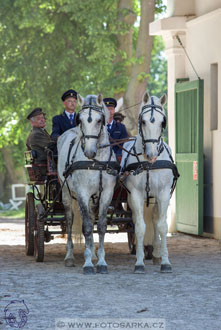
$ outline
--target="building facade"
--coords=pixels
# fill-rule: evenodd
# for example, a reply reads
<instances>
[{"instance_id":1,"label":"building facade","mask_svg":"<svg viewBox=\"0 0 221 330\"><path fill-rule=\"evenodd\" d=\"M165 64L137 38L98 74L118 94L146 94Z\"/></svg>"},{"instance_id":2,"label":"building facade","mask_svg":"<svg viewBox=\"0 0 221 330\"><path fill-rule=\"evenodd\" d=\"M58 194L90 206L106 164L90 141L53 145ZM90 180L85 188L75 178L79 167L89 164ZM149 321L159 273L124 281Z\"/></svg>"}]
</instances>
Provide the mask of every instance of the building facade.
<instances>
[{"instance_id":1,"label":"building facade","mask_svg":"<svg viewBox=\"0 0 221 330\"><path fill-rule=\"evenodd\" d=\"M164 39L168 64L168 118L169 144L175 154L176 139L175 108L175 86L177 79L181 79L185 78L191 81L196 80L200 77L204 82L203 113L204 124L203 129L204 179L203 226L203 235L221 239L221 176L220 172L221 166L221 77L221 0L167 0L167 17L151 23L150 30L150 35L161 35ZM171 210L172 222L170 226L170 231L175 230L176 222L176 202L174 197L171 204ZM179 42L179 38L186 51L186 53Z\"/></svg>"}]
</instances>

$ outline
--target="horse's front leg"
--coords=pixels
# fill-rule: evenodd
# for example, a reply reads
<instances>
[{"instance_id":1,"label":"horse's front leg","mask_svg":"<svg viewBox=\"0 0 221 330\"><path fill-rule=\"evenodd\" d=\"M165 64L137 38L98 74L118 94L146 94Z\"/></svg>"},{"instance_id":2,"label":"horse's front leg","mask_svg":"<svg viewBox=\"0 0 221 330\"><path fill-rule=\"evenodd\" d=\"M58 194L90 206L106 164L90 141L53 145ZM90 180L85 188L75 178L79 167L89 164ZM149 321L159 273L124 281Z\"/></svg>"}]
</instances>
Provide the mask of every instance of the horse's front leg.
<instances>
[{"instance_id":1,"label":"horse's front leg","mask_svg":"<svg viewBox=\"0 0 221 330\"><path fill-rule=\"evenodd\" d=\"M158 199L158 208L159 218L157 224L157 228L159 231L161 239L160 255L161 257L161 272L172 272L172 268L168 257L167 240L168 227L167 220L167 211L169 203L169 197L168 195L168 199Z\"/></svg>"},{"instance_id":2,"label":"horse's front leg","mask_svg":"<svg viewBox=\"0 0 221 330\"><path fill-rule=\"evenodd\" d=\"M131 189L131 194L128 195L128 199L129 205L132 211L132 215L134 223L135 223L136 245L136 257L137 259L134 272L137 273L144 273L145 266L144 263L144 249L143 244L146 226L144 220L144 202L143 193L142 193L136 189L132 190Z\"/></svg>"},{"instance_id":3,"label":"horse's front leg","mask_svg":"<svg viewBox=\"0 0 221 330\"><path fill-rule=\"evenodd\" d=\"M99 238L99 245L97 253L98 255L97 269L97 273L105 274L108 273L107 266L105 259L104 239L107 227L107 217L106 219L108 207L109 206L111 202L112 194L110 194L110 186L109 189L105 191L105 189L103 192L101 196L100 202L99 213L99 218L97 226Z\"/></svg>"},{"instance_id":4,"label":"horse's front leg","mask_svg":"<svg viewBox=\"0 0 221 330\"><path fill-rule=\"evenodd\" d=\"M93 231L92 229L92 233L90 239L90 247L92 255L92 260L94 260L92 261L97 260L96 249L96 247L94 243Z\"/></svg>"},{"instance_id":5,"label":"horse's front leg","mask_svg":"<svg viewBox=\"0 0 221 330\"><path fill-rule=\"evenodd\" d=\"M85 249L84 254L85 262L83 266L83 270L84 274L93 274L95 273L94 268L94 266L92 262L92 249L91 251L92 243L93 227L90 216L89 201L88 199L83 196L78 195L78 201L80 209L82 219L83 223L83 234L85 238Z\"/></svg>"},{"instance_id":6,"label":"horse's front leg","mask_svg":"<svg viewBox=\"0 0 221 330\"><path fill-rule=\"evenodd\" d=\"M72 199L68 190L66 187L64 187L62 193L62 200L64 207L65 211L66 223L67 239L66 250L66 255L64 260L65 262L65 266L67 267L71 267L75 266L74 261L73 251L74 247L72 239L72 228L74 217L74 215L72 209Z\"/></svg>"},{"instance_id":7,"label":"horse's front leg","mask_svg":"<svg viewBox=\"0 0 221 330\"><path fill-rule=\"evenodd\" d=\"M89 206L90 204L90 217L93 224L93 228L94 228L94 224L96 220L96 215L98 212L98 204L93 202L92 197L90 200ZM96 252L96 248L94 243L93 230L92 231L90 239L90 247L92 254L92 260L97 260Z\"/></svg>"},{"instance_id":8,"label":"horse's front leg","mask_svg":"<svg viewBox=\"0 0 221 330\"><path fill-rule=\"evenodd\" d=\"M154 233L153 250L153 259L152 257L153 263L154 265L158 265L161 264L161 243L160 236L158 228L159 215L158 208L158 204L156 203L153 208L152 215L152 219L154 227Z\"/></svg>"}]
</instances>

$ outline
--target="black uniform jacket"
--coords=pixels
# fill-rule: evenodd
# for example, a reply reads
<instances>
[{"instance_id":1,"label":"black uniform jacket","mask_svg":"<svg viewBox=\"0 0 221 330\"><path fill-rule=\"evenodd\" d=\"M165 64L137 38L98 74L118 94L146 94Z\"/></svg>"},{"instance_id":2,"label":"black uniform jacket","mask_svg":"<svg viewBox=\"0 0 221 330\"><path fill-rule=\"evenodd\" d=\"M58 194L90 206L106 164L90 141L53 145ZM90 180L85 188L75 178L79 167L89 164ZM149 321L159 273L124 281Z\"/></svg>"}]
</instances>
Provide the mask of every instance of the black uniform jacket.
<instances>
[{"instance_id":1,"label":"black uniform jacket","mask_svg":"<svg viewBox=\"0 0 221 330\"><path fill-rule=\"evenodd\" d=\"M121 123L114 120L112 124L111 129L110 128L109 133L112 139L123 139L128 137L128 134L125 125ZM121 155L122 153L122 149L116 145L117 146L113 146L113 149L116 155ZM122 143L121 145L123 145Z\"/></svg>"},{"instance_id":2,"label":"black uniform jacket","mask_svg":"<svg viewBox=\"0 0 221 330\"><path fill-rule=\"evenodd\" d=\"M76 114L74 112L74 117L72 123L72 125L68 117L64 111L62 114L54 116L52 119L52 132L51 137L55 140L62 134L69 129L75 127L75 118Z\"/></svg>"}]
</instances>

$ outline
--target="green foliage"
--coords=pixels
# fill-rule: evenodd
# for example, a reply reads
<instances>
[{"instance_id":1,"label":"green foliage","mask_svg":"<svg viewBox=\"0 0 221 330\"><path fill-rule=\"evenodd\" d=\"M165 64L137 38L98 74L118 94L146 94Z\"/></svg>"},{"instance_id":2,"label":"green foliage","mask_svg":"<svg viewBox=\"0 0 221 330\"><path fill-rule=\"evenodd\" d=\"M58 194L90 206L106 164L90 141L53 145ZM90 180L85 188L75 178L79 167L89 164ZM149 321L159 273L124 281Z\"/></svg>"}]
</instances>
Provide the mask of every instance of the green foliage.
<instances>
[{"instance_id":1,"label":"green foliage","mask_svg":"<svg viewBox=\"0 0 221 330\"><path fill-rule=\"evenodd\" d=\"M1 218L12 219L21 219L25 218L25 208L19 208L21 209L17 210L0 211L0 216Z\"/></svg>"},{"instance_id":2,"label":"green foliage","mask_svg":"<svg viewBox=\"0 0 221 330\"><path fill-rule=\"evenodd\" d=\"M99 0L86 0L82 1L62 0L47 1L43 0L2 0L0 4L0 22L0 65L1 69L0 96L0 105L2 110L1 123L1 144L6 144L11 141L17 143L22 131L17 127L22 127L23 134L29 127L25 119L28 112L34 107L42 106L47 113L49 118L53 115L60 112L62 107L60 96L65 90L72 87L82 94L97 93L101 91L105 94L109 89L109 79L110 73L113 69L113 60L115 55L116 41L116 34L122 31L117 23L117 1Z\"/></svg>"},{"instance_id":3,"label":"green foliage","mask_svg":"<svg viewBox=\"0 0 221 330\"><path fill-rule=\"evenodd\" d=\"M161 13L166 11L166 7L162 0L155 0L155 13L157 17L159 14L163 14Z\"/></svg>"},{"instance_id":4,"label":"green foliage","mask_svg":"<svg viewBox=\"0 0 221 330\"><path fill-rule=\"evenodd\" d=\"M84 96L88 94L96 94L100 92L105 96L126 91L129 79L126 74L126 67L146 59L133 57L128 59L127 54L123 54L123 61L119 63L116 59L118 45L117 38L118 33L124 35L128 30L128 25L118 19L118 0L85 0L81 1L65 0L1 0L0 5L0 106L1 110L0 125L0 148L7 145L11 147L16 164L23 163L23 154L26 138L30 129L29 123L26 119L27 114L35 107L42 107L47 114L47 130L51 132L51 117L61 112L63 105L60 97L64 91L70 88L74 88ZM162 86L166 86L165 80L166 72L160 71L166 69L165 62L161 63L163 57L159 55L162 50L162 42L155 40L150 76L149 87L155 94L162 91ZM134 26L133 46L135 50L139 27ZM140 14L140 1L134 0L134 10L139 17ZM160 13L163 9L161 0L156 0L156 11ZM142 80L146 78L146 73L141 73L138 78ZM121 14L126 15L127 11Z\"/></svg>"}]
</instances>

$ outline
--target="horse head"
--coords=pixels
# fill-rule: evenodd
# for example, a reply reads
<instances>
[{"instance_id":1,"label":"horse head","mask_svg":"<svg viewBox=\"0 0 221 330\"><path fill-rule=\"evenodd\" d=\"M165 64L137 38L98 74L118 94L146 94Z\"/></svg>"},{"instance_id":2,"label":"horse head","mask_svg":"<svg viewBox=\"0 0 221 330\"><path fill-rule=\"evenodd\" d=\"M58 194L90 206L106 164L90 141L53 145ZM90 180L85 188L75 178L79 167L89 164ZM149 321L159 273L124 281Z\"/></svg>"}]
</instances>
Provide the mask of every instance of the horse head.
<instances>
[{"instance_id":1,"label":"horse head","mask_svg":"<svg viewBox=\"0 0 221 330\"><path fill-rule=\"evenodd\" d=\"M78 102L81 107L81 109L76 116L76 124L80 126L80 130L82 135L81 140L81 145L85 155L87 158L92 159L96 156L100 137L102 133L108 119L109 113L103 102L103 98L101 94L97 95L88 95L85 99L78 93Z\"/></svg>"},{"instance_id":2,"label":"horse head","mask_svg":"<svg viewBox=\"0 0 221 330\"><path fill-rule=\"evenodd\" d=\"M143 152L148 161L154 163L159 155L163 149L163 142L161 136L163 130L166 126L166 116L163 107L166 102L167 98L165 93L160 99L154 96L150 96L146 91L143 96L142 103L139 111L138 128L142 143L143 147Z\"/></svg>"}]
</instances>

